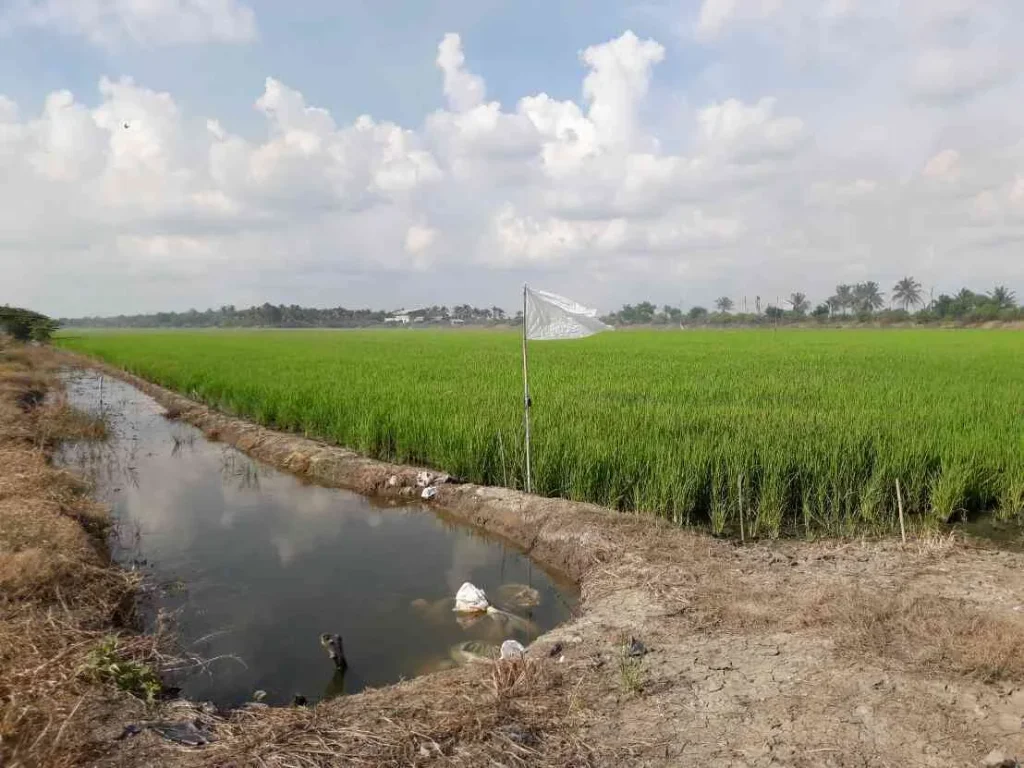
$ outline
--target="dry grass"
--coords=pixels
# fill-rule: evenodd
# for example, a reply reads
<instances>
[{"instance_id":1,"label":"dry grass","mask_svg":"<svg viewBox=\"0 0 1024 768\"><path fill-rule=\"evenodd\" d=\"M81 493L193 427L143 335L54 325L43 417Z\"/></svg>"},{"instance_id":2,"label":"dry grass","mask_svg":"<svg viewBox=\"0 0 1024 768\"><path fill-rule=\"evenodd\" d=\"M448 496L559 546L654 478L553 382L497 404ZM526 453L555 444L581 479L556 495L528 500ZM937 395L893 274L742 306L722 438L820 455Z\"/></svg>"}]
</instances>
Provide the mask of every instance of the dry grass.
<instances>
[{"instance_id":1,"label":"dry grass","mask_svg":"<svg viewBox=\"0 0 1024 768\"><path fill-rule=\"evenodd\" d=\"M926 674L958 674L985 682L1004 680L1024 682L1024 646L1020 641L1024 623L988 613L965 601L928 596L874 595L854 590L835 596L821 607L822 618L830 630L838 651L852 658L869 656Z\"/></svg>"},{"instance_id":2,"label":"dry grass","mask_svg":"<svg viewBox=\"0 0 1024 768\"><path fill-rule=\"evenodd\" d=\"M106 419L71 408L62 392L52 401L42 406L36 416L37 422L36 432L37 438L43 445L49 446L64 440L104 440L109 432Z\"/></svg>"},{"instance_id":3,"label":"dry grass","mask_svg":"<svg viewBox=\"0 0 1024 768\"><path fill-rule=\"evenodd\" d=\"M490 676L481 675L476 665L352 697L346 697L308 708L243 710L214 725L219 739L202 761L210 765L311 766L407 766L411 765L478 766L550 766L583 768L595 764L594 751L578 737L578 712L572 707L572 689L554 661L519 659L493 662Z\"/></svg>"},{"instance_id":4,"label":"dry grass","mask_svg":"<svg viewBox=\"0 0 1024 768\"><path fill-rule=\"evenodd\" d=\"M1020 642L1024 617L1015 613L996 613L984 603L918 592L880 583L859 585L856 579L835 575L832 579L822 578L815 588L799 587L787 580L785 571L776 579L762 569L745 574L726 562L711 559L701 573L702 588L694 590L686 607L689 620L696 631L753 634L780 632L808 633L829 638L838 654L851 660L870 659L923 675L959 675L985 682L1004 680L1024 682L1024 646ZM901 558L920 557L925 561L951 553L956 537L948 535L926 537L898 548ZM831 550L822 546L826 558ZM844 545L834 548L841 555Z\"/></svg>"},{"instance_id":5,"label":"dry grass","mask_svg":"<svg viewBox=\"0 0 1024 768\"><path fill-rule=\"evenodd\" d=\"M42 398L53 378L50 355L44 350L4 348L0 342L0 513L0 764L7 766L72 766L90 762L106 748L99 745L97 727L112 711L137 715L144 707L138 700L97 681L91 667L95 649L108 642L113 627L124 626L131 618L135 580L109 563L104 538L108 523L105 510L88 498L86 486L71 475L50 466L48 452L60 440L103 436L103 425L70 409L60 398L48 403ZM117 644L118 657L137 664L157 662L158 639L124 633Z\"/></svg>"},{"instance_id":6,"label":"dry grass","mask_svg":"<svg viewBox=\"0 0 1024 768\"><path fill-rule=\"evenodd\" d=\"M109 631L103 624L115 622L123 606L120 598L130 590L131 583L117 584L95 580L84 589L58 590L58 604L44 606L37 601L5 599L0 609L0 756L14 765L78 766L101 751L95 728L113 710L138 716L145 707L127 694L119 695L104 684L100 686L89 672L94 650L105 642ZM122 658L139 663L155 661L153 639L140 636L127 640L121 647ZM64 595L76 595L74 605L60 602Z\"/></svg>"},{"instance_id":7,"label":"dry grass","mask_svg":"<svg viewBox=\"0 0 1024 768\"><path fill-rule=\"evenodd\" d=\"M542 675L541 666L539 660L529 659L524 656L515 656L508 659L497 659L492 662L491 669L491 684L496 699L509 699L539 688L538 682Z\"/></svg>"}]
</instances>

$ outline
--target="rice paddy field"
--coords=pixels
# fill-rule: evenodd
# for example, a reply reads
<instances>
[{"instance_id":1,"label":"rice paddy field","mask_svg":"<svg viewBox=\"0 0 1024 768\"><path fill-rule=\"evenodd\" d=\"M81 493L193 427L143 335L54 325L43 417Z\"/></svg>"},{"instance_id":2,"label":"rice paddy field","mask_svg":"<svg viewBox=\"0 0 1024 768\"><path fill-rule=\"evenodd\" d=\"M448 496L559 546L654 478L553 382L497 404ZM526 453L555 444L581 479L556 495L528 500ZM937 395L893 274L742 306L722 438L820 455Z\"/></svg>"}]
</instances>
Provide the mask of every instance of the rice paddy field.
<instances>
[{"instance_id":1,"label":"rice paddy field","mask_svg":"<svg viewBox=\"0 0 1024 768\"><path fill-rule=\"evenodd\" d=\"M841 534L898 530L896 483L899 479L909 524L922 528L990 513L1003 520L1024 518L1024 333L978 330L758 330L696 332L650 331L608 333L578 341L530 342L534 491L654 515L724 533L738 532L741 518L748 536ZM400 331L270 331L68 332L59 343L231 412L274 427L318 437L390 461L433 466L475 483L523 487L521 340L515 331Z\"/></svg>"}]
</instances>

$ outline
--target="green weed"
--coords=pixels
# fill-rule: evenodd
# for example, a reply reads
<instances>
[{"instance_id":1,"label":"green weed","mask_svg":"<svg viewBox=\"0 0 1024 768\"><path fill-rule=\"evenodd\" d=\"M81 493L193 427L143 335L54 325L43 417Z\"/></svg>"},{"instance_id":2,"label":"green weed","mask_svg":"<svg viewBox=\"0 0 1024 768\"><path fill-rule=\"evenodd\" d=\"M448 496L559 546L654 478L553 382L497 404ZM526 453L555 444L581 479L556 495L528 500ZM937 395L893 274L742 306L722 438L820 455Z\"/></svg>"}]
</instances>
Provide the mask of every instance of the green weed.
<instances>
[{"instance_id":1,"label":"green weed","mask_svg":"<svg viewBox=\"0 0 1024 768\"><path fill-rule=\"evenodd\" d=\"M624 694L634 696L642 694L646 680L642 654L631 654L631 640L625 640L620 644L617 659L620 686Z\"/></svg>"},{"instance_id":2,"label":"green weed","mask_svg":"<svg viewBox=\"0 0 1024 768\"><path fill-rule=\"evenodd\" d=\"M125 657L120 648L116 637L108 636L91 653L84 674L100 680L113 683L117 688L152 703L163 688L158 674L150 666Z\"/></svg>"}]
</instances>

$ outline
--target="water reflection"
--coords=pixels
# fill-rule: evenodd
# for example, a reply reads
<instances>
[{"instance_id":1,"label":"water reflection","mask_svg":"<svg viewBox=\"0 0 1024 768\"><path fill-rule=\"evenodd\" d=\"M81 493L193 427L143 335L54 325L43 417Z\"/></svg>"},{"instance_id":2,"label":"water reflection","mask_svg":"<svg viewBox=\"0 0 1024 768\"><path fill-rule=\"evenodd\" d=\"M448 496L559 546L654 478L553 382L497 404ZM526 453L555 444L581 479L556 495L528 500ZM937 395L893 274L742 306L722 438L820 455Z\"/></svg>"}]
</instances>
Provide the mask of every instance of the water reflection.
<instances>
[{"instance_id":1,"label":"water reflection","mask_svg":"<svg viewBox=\"0 0 1024 768\"><path fill-rule=\"evenodd\" d=\"M188 651L214 661L197 669L182 670L176 682L188 696L231 706L246 701L258 689L266 690L268 703L288 703L296 693L313 699L358 691L452 664L452 646L470 640L493 644L512 637L525 643L568 617L573 597L519 552L442 519L423 507L386 505L347 492L310 485L261 465L234 449L211 442L189 425L166 420L156 402L123 382L89 373L69 376L69 399L80 408L106 411L112 419L111 439L105 444L68 444L58 459L92 475L99 495L112 505L118 525L113 548L117 560L146 569L151 584L161 585L146 608L150 623L169 616ZM459 623L451 610L450 597L464 580L494 592L504 583L522 583L539 591L539 604ZM323 632L342 634L350 668L337 673L318 641Z\"/></svg>"}]
</instances>

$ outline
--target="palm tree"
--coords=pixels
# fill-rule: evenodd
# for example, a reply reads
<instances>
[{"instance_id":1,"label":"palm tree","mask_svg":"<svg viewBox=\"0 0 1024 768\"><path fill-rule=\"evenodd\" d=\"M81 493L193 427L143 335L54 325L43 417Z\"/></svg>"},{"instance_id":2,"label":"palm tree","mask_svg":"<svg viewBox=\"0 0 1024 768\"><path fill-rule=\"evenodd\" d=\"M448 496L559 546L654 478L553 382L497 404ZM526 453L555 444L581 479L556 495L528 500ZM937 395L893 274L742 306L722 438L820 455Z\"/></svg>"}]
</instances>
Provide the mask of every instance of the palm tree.
<instances>
[{"instance_id":1,"label":"palm tree","mask_svg":"<svg viewBox=\"0 0 1024 768\"><path fill-rule=\"evenodd\" d=\"M1006 309L1014 309L1017 305L1015 292L1002 285L997 285L989 295L990 300L1001 310Z\"/></svg>"},{"instance_id":2,"label":"palm tree","mask_svg":"<svg viewBox=\"0 0 1024 768\"><path fill-rule=\"evenodd\" d=\"M907 276L897 282L893 289L893 299L907 311L912 306L916 306L922 303L921 292L922 286L913 277Z\"/></svg>"},{"instance_id":3,"label":"palm tree","mask_svg":"<svg viewBox=\"0 0 1024 768\"><path fill-rule=\"evenodd\" d=\"M728 312L733 308L734 304L731 298L723 296L716 299L715 304L719 312Z\"/></svg>"},{"instance_id":4,"label":"palm tree","mask_svg":"<svg viewBox=\"0 0 1024 768\"><path fill-rule=\"evenodd\" d=\"M883 306L884 302L883 295L879 289L878 283L874 281L867 281L865 282L856 284L853 288L853 293L854 305L858 311L871 312Z\"/></svg>"},{"instance_id":5,"label":"palm tree","mask_svg":"<svg viewBox=\"0 0 1024 768\"><path fill-rule=\"evenodd\" d=\"M810 303L807 298L806 294L799 292L793 292L789 298L789 302L791 305L794 312L801 315L805 314L810 307Z\"/></svg>"},{"instance_id":6,"label":"palm tree","mask_svg":"<svg viewBox=\"0 0 1024 768\"><path fill-rule=\"evenodd\" d=\"M836 292L834 296L830 298L830 303L836 308L846 314L847 310L853 308L854 302L853 288L847 284L841 284L836 286Z\"/></svg>"}]
</instances>

